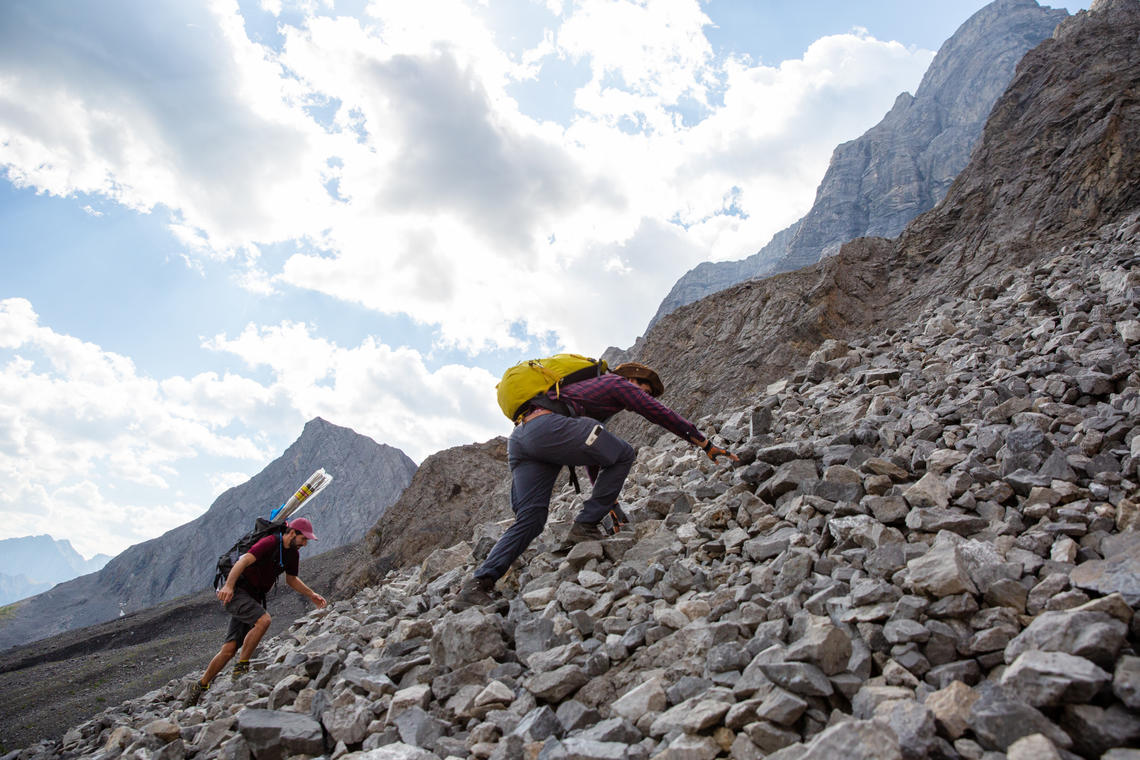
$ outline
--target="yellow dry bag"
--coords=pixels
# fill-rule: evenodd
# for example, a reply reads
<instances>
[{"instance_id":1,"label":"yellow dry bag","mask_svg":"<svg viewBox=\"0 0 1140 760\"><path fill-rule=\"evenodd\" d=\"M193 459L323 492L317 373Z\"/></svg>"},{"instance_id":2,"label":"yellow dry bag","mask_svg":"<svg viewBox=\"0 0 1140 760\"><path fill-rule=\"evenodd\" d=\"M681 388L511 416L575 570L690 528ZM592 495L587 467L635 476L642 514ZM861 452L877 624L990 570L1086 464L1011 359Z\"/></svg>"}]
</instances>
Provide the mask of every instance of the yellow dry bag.
<instances>
[{"instance_id":1,"label":"yellow dry bag","mask_svg":"<svg viewBox=\"0 0 1140 760\"><path fill-rule=\"evenodd\" d=\"M547 393L551 388L559 389L568 384L603 374L608 370L605 360L597 360L577 354L563 353L544 358L527 360L513 366L506 371L496 387L499 406L509 419L516 422L525 404L536 396Z\"/></svg>"}]
</instances>

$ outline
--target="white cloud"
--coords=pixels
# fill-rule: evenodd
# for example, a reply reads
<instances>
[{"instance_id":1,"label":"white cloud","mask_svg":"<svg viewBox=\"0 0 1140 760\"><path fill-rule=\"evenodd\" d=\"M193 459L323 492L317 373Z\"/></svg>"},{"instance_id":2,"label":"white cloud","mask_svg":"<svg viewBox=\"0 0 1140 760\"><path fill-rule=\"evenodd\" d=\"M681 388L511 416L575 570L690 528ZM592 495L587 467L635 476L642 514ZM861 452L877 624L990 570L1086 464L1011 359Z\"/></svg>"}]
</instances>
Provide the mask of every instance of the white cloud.
<instances>
[{"instance_id":1,"label":"white cloud","mask_svg":"<svg viewBox=\"0 0 1140 760\"><path fill-rule=\"evenodd\" d=\"M204 510L201 506L182 502L167 503L160 509L128 503L108 497L96 480L84 479L51 490L25 483L19 483L11 501L0 500L5 520L4 537L48 534L57 537L66 536L80 554L88 558L100 553L115 555L132 545L152 538L200 515Z\"/></svg>"},{"instance_id":2,"label":"white cloud","mask_svg":"<svg viewBox=\"0 0 1140 760\"><path fill-rule=\"evenodd\" d=\"M207 8L191 3L168 5L123 0L99 6L53 6L14 0L0 10L0 56L0 161L12 183L55 195L100 194L135 210L149 211L161 204L178 211L182 223L209 239L210 250L225 256L253 241L271 242L301 237L320 225L328 196L323 186L327 155L321 129L304 115L297 83L283 74L266 50L246 39L236 3L216 0ZM150 29L154 34L131 34L126 27ZM85 45L72 45L75 34L91 41Z\"/></svg>"},{"instance_id":3,"label":"white cloud","mask_svg":"<svg viewBox=\"0 0 1140 760\"><path fill-rule=\"evenodd\" d=\"M249 480L256 473L250 472L217 472L211 474L209 478L210 487L211 491L215 496L219 496L227 490L231 488L242 484Z\"/></svg>"},{"instance_id":4,"label":"white cloud","mask_svg":"<svg viewBox=\"0 0 1140 760\"><path fill-rule=\"evenodd\" d=\"M179 63L159 88L138 72L150 50L138 41L119 39L106 13L57 23L91 22L91 38L128 44L115 58L92 54L91 49L21 42L4 57L0 94L0 157L13 181L55 194L95 193L137 209L174 208L172 228L191 257L237 258L235 277L254 293L269 295L283 284L307 289L439 326L440 341L470 348L516 345L510 327L521 322L536 336L552 329L563 341L629 345L681 272L703 260L746 257L807 209L834 144L857 135L884 113L898 92L917 83L932 54L876 40L861 32L820 39L799 59L773 67L716 58L702 30L710 21L695 0L579 2L568 9L555 32L517 62L498 49L477 5L451 0L417 3L372 3L365 18L311 17L302 28L279 21L285 42L280 53L249 41L233 0L213 0L208 13L190 6L173 20L194 23L193 33L159 15L158 6L121 0L120 16L141 15L176 31L151 42ZM579 115L564 127L525 118L505 88L555 55L588 62L594 77L577 93ZM276 271L254 263L258 245L296 239L305 248ZM579 319L579 309L545 308L551 292L581 294L597 321ZM653 267L632 273L622 262L645 260L648 229L664 247ZM305 109L327 103L321 126Z\"/></svg>"},{"instance_id":5,"label":"white cloud","mask_svg":"<svg viewBox=\"0 0 1140 760\"><path fill-rule=\"evenodd\" d=\"M19 535L22 524L47 533L63 519L70 525L86 525L91 518L76 515L85 510L104 519L102 526L78 542L109 542L120 548L147 535L115 515L129 504L108 491L118 487L123 494L167 493L189 460L204 455L264 462L269 452L246 435L221 432L234 418L225 419L210 404L200 403L201 408L214 410L215 420L204 419L193 406L167 399L160 383L138 373L130 359L40 325L31 303L19 298L0 301L0 477L7 485L0 493L0 507L23 516L5 529ZM218 382L209 394L210 400L240 398ZM169 528L184 521L183 516L164 507L161 518ZM86 545L80 551L106 551Z\"/></svg>"},{"instance_id":6,"label":"white cloud","mask_svg":"<svg viewBox=\"0 0 1140 760\"><path fill-rule=\"evenodd\" d=\"M250 325L236 337L217 336L205 344L212 350L234 354L252 367L268 367L274 379L263 391L305 419L320 416L403 450L416 461L447 446L484 440L510 431L495 404L494 387L499 378L481 369L450 365L429 371L420 352L407 348L393 348L369 338L354 348L343 348L314 335L309 325L288 322L266 327Z\"/></svg>"},{"instance_id":7,"label":"white cloud","mask_svg":"<svg viewBox=\"0 0 1140 760\"><path fill-rule=\"evenodd\" d=\"M285 264L280 280L390 313L403 313L440 326L440 339L476 350L484 346L513 347L509 328L522 320L534 336L552 330L568 343L629 345L678 276L701 260L746 257L807 209L834 144L857 135L886 111L897 92L916 82L931 56L856 34L821 39L801 60L764 68L733 60L715 69L699 29L708 20L690 4L680 3L678 13L664 13L624 49L661 51L668 71L644 66L645 54L616 55L613 45L598 45L598 74L584 92L599 94L604 72L617 72L635 84L629 89L605 88L610 106L590 108L565 130L523 119L497 88L505 67L478 64L494 56L461 55L456 34L432 49L423 26L393 53L354 20L322 20L290 32L283 60L342 104L340 113L358 113L367 135L339 173L341 195L352 200L320 242L322 253L298 253ZM584 4L566 23L559 38L562 52L592 58L590 29L611 29L609 12L629 15L628 27L645 18L646 8L627 4ZM709 88L724 86L723 103L695 126L682 128L665 109L684 94L705 103ZM656 125L650 134L632 134L619 127L623 114ZM472 51L485 49L484 31L476 24L466 28ZM843 103L849 118L824 117L833 101ZM575 293L571 308L563 308L550 293ZM622 260L653 262L634 274ZM659 248L655 257L645 250L649 230Z\"/></svg>"},{"instance_id":8,"label":"white cloud","mask_svg":"<svg viewBox=\"0 0 1140 760\"><path fill-rule=\"evenodd\" d=\"M713 51L702 30L712 23L694 0L580 0L559 30L558 41L561 51L576 59L588 58L592 62L593 78L578 94L576 104L585 111L616 126L622 117L640 115L654 131L672 132L678 127L664 109L687 97L704 106L708 106L707 91L718 73L712 65Z\"/></svg>"},{"instance_id":9,"label":"white cloud","mask_svg":"<svg viewBox=\"0 0 1140 760\"><path fill-rule=\"evenodd\" d=\"M199 476L194 460L248 462L251 473L279 454L307 421L318 415L401 449L417 460L447 446L484 440L510 431L494 403L496 377L483 370L451 365L430 371L418 351L391 347L370 339L348 349L316 336L308 325L291 323L268 327L249 326L235 337L218 336L206 342L205 348L242 359L248 367L271 369L272 380L264 384L233 372L153 379L140 374L129 359L42 326L30 302L19 299L0 300L0 477L7 485L0 493L0 507L9 519L6 534L51 533L61 519L80 529L76 547L85 552L118 550L199 515L220 491L250 477L242 472L209 470ZM177 494L190 491L203 499L196 505ZM139 510L139 518L123 519L124 510Z\"/></svg>"},{"instance_id":10,"label":"white cloud","mask_svg":"<svg viewBox=\"0 0 1140 760\"><path fill-rule=\"evenodd\" d=\"M36 313L24 298L0 300L0 334L8 359L0 371L0 408L8 420L5 454L27 457L40 471L36 480L53 483L72 475L89 475L98 467L110 462L114 474L138 482L152 482L169 463L199 450L213 455L252 458L265 454L246 437L218 435L194 416L180 413L178 405L169 403L159 382L138 373L130 359L39 325ZM232 398L231 389L216 386L233 381L229 377L213 383L215 396ZM232 417L213 421L220 427L232 422Z\"/></svg>"}]
</instances>

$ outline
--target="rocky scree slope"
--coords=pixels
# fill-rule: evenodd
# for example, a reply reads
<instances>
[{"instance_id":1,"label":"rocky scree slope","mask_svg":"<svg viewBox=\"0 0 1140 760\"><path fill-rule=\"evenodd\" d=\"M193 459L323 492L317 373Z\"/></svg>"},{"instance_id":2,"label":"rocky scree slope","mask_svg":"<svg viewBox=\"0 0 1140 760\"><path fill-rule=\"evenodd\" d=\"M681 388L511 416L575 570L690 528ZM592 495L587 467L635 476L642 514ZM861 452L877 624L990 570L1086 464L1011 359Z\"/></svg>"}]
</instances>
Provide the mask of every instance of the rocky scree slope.
<instances>
[{"instance_id":1,"label":"rocky scree slope","mask_svg":"<svg viewBox=\"0 0 1140 760\"><path fill-rule=\"evenodd\" d=\"M740 261L703 263L682 276L663 300L649 327L677 308L749 279L795 270L835 254L843 243L864 236L896 237L916 215L930 209L944 197L953 179L966 165L993 104L1008 85L1023 54L1051 35L1057 25L1069 15L1064 10L1038 6L1034 0L997 0L974 14L941 46L913 97L903 92L883 119L859 138L836 147L811 209L804 217L776 235L760 252Z\"/></svg>"},{"instance_id":2,"label":"rocky scree slope","mask_svg":"<svg viewBox=\"0 0 1140 760\"><path fill-rule=\"evenodd\" d=\"M1091 9L1060 24L1055 35L1024 56L1007 91L999 98L971 159L938 207L916 218L898 239L861 238L844 245L839 254L804 269L738 285L665 316L628 356L656 367L667 382L666 403L692 417L722 409L741 396L758 393L773 379L804 369L801 362L826 338L843 339L890 328L978 285L1000 286L1007 271L1090 235L1113 240L1119 220L1140 206L1140 96L1140 4L1133 0L1098 0Z\"/></svg>"},{"instance_id":3,"label":"rocky scree slope","mask_svg":"<svg viewBox=\"0 0 1140 760\"><path fill-rule=\"evenodd\" d=\"M56 737L111 705L143 695L186 673L201 671L220 646L228 620L211 589L179 598L96 625L70 631L0 652L0 691L3 707L0 716L0 755L43 739ZM302 559L302 578L332 601L348 598L337 586L346 571L366 560L359 542ZM277 635L314 607L306 600L280 584L270 595L269 606L273 619L268 635Z\"/></svg>"},{"instance_id":4,"label":"rocky scree slope","mask_svg":"<svg viewBox=\"0 0 1140 760\"><path fill-rule=\"evenodd\" d=\"M449 601L506 521L484 524L473 536L322 611L313 611L263 646L250 674L230 683L224 674L196 707L179 706L188 678L117 706L52 740L10 753L3 760L44 760L63 757L258 758L324 755L340 758L792 758L1134 758L1140 750L1140 532L1140 360L1140 228L1128 218L1114 241L1068 247L1008 273L1003 289L983 287L944 302L888 334L822 344L798 373L699 422L743 456L739 467L717 466L669 435L642 449L624 494L633 524L617 536L564 549L559 542L581 499L565 488L552 503L552 525L497 587L502 599L490 608L450 612Z\"/></svg>"},{"instance_id":5,"label":"rocky scree slope","mask_svg":"<svg viewBox=\"0 0 1140 760\"><path fill-rule=\"evenodd\" d=\"M284 453L247 482L223 492L204 515L157 538L129 547L96 573L78 578L9 607L0 623L0 650L62 632L117 618L122 608L132 612L211 586L216 558L252 527L256 516L263 516L286 499L314 470L326 465L335 479L303 513L314 521L319 538L308 557L358 540L408 485L417 466L400 451L318 417L307 423L300 437Z\"/></svg>"},{"instance_id":6,"label":"rocky scree slope","mask_svg":"<svg viewBox=\"0 0 1140 760\"><path fill-rule=\"evenodd\" d=\"M340 586L357 589L378 582L389 570L418 564L430 551L443 546L450 546L471 536L472 527L509 513L509 484L505 438L499 437L487 442L454 447L428 457L420 466L408 487L370 530L362 543L363 562L347 570Z\"/></svg>"}]
</instances>

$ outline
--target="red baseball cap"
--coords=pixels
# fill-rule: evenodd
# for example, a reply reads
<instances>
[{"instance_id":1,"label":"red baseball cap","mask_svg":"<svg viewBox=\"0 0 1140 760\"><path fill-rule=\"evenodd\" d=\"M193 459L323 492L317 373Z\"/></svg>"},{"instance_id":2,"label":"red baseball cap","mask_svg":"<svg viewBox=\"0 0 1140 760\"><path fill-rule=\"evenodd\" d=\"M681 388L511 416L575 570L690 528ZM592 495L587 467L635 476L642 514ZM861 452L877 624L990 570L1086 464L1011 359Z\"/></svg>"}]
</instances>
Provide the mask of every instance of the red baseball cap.
<instances>
[{"instance_id":1,"label":"red baseball cap","mask_svg":"<svg viewBox=\"0 0 1140 760\"><path fill-rule=\"evenodd\" d=\"M296 531L309 540L317 540L311 522L305 517L294 519L287 524L289 528Z\"/></svg>"}]
</instances>

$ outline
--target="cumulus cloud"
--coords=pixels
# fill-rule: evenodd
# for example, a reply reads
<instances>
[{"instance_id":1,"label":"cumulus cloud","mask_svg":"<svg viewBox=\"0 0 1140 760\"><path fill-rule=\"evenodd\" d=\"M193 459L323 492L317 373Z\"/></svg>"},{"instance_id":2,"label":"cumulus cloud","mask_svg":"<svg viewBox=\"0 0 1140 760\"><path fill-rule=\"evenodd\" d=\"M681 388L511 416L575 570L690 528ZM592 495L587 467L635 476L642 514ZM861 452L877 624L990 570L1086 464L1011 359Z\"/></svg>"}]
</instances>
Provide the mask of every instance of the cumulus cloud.
<instances>
[{"instance_id":1,"label":"cumulus cloud","mask_svg":"<svg viewBox=\"0 0 1140 760\"><path fill-rule=\"evenodd\" d=\"M265 242L302 237L321 222L325 152L320 145L324 131L304 116L295 82L285 77L264 49L246 39L235 3L216 0L208 7L195 3L160 4L131 0L116 0L98 5L41 3L30 0L0 3L0 161L12 183L55 195L98 194L145 213L165 204L211 241L202 250L225 258L253 240Z\"/></svg>"},{"instance_id":2,"label":"cumulus cloud","mask_svg":"<svg viewBox=\"0 0 1140 760\"><path fill-rule=\"evenodd\" d=\"M250 325L234 338L218 335L205 343L210 349L235 355L251 366L271 369L273 380L263 391L279 399L279 404L309 419L319 416L339 424L345 424L377 440L396 447L418 460L433 452L454 444L481 441L509 431L509 425L495 405L494 387L499 378L484 370L451 364L429 371L421 353L409 348L393 348L370 338L353 348L344 348L317 336L307 324L286 322L271 327Z\"/></svg>"},{"instance_id":3,"label":"cumulus cloud","mask_svg":"<svg viewBox=\"0 0 1140 760\"><path fill-rule=\"evenodd\" d=\"M313 335L308 325L288 323L262 328L251 326L235 337L218 336L207 341L207 348L235 356L252 368L269 367L273 379L265 384L235 373L150 378L139 372L130 359L43 326L29 301L16 298L0 301L0 477L7 485L0 493L0 506L10 518L6 531L14 535L50 532L64 521L84 535L74 539L81 552L114 551L192 519L223 489L246 479L282 451L310 418L321 416L399 448L418 459L448 445L489 439L509 427L494 405L494 377L485 371L455 365L429 370L420 354L412 349L394 349L370 339L349 349ZM244 471L205 471L197 488L189 488L185 478L199 460L247 463ZM199 501L187 499L188 487ZM140 517L124 517L137 509Z\"/></svg>"},{"instance_id":4,"label":"cumulus cloud","mask_svg":"<svg viewBox=\"0 0 1140 760\"><path fill-rule=\"evenodd\" d=\"M458 0L370 4L359 18L339 16L325 4L263 2L261 8L278 16L279 50L251 41L234 0L170 5L114 0L112 8L69 8L15 0L0 10L0 159L13 183L56 194L97 193L136 209L169 208L172 228L190 257L240 258L237 279L259 295L286 286L305 288L436 326L440 342L471 349L520 345L514 326L525 325L532 338L553 332L561 341L629 345L677 276L701 261L744 257L807 210L833 145L860 133L885 112L899 91L915 86L932 55L856 32L819 39L802 57L773 67L715 55L703 31L711 22L696 0L584 0L551 8L550 28L528 52L507 55L496 43L483 6ZM576 60L592 73L575 97L576 115L563 125L528 118L508 90L512 83L539 76L544 60ZM257 245L296 240L303 250L280 266L257 263ZM596 319L580 320L577 310L542 309L551 292L579 293ZM631 262L643 260L650 245L663 245L652 269L632 273ZM127 34L119 20L128 16L151 34Z\"/></svg>"},{"instance_id":5,"label":"cumulus cloud","mask_svg":"<svg viewBox=\"0 0 1140 760\"><path fill-rule=\"evenodd\" d=\"M170 508L172 485L185 461L204 456L256 461L266 461L269 452L249 435L227 433L223 429L233 421L205 403L199 409L213 409L215 420L165 396L162 384L139 373L130 359L40 325L33 306L23 298L0 300L0 477L7 486L0 492L0 506L16 515L7 528L17 536L24 532L50 532L53 525L92 526L92 534L76 541L89 543L80 551L108 551L91 544L107 542L119 548L149 535L120 514L141 493L163 493L163 505ZM169 528L186 520L185 510L161 511L158 518ZM210 398L239 398L214 387Z\"/></svg>"},{"instance_id":6,"label":"cumulus cloud","mask_svg":"<svg viewBox=\"0 0 1140 760\"><path fill-rule=\"evenodd\" d=\"M898 92L916 83L932 54L855 33L821 39L798 60L767 68L738 59L715 62L701 30L709 21L696 4L582 3L571 9L548 53L589 61L595 76L578 94L579 115L568 125L540 124L520 116L501 85L513 72L496 57L458 51L486 51L486 30L476 23L432 47L422 34L392 54L356 21L326 20L290 32L282 59L363 118L363 141L376 158L346 159L339 187L344 196L370 209L366 216L349 207L322 242L322 253L299 253L283 266L281 281L439 325L441 341L471 348L517 345L510 327L521 322L534 337L554 332L566 345L629 345L678 276L702 260L747 257L808 208L833 146L860 133L885 112ZM688 126L674 107L686 98L703 108L698 122ZM575 293L570 309L551 302L550 293ZM335 40L337 64L333 81L324 61ZM619 34L625 45L606 44L606 34Z\"/></svg>"},{"instance_id":7,"label":"cumulus cloud","mask_svg":"<svg viewBox=\"0 0 1140 760\"><path fill-rule=\"evenodd\" d=\"M678 125L666 109L687 97L708 108L708 91L716 86L717 70L713 65L713 51L702 30L713 23L694 0L580 0L558 31L559 50L575 59L589 59L594 77L577 93L576 104L586 112L619 127L623 118L643 122L655 131L673 132Z\"/></svg>"}]
</instances>

